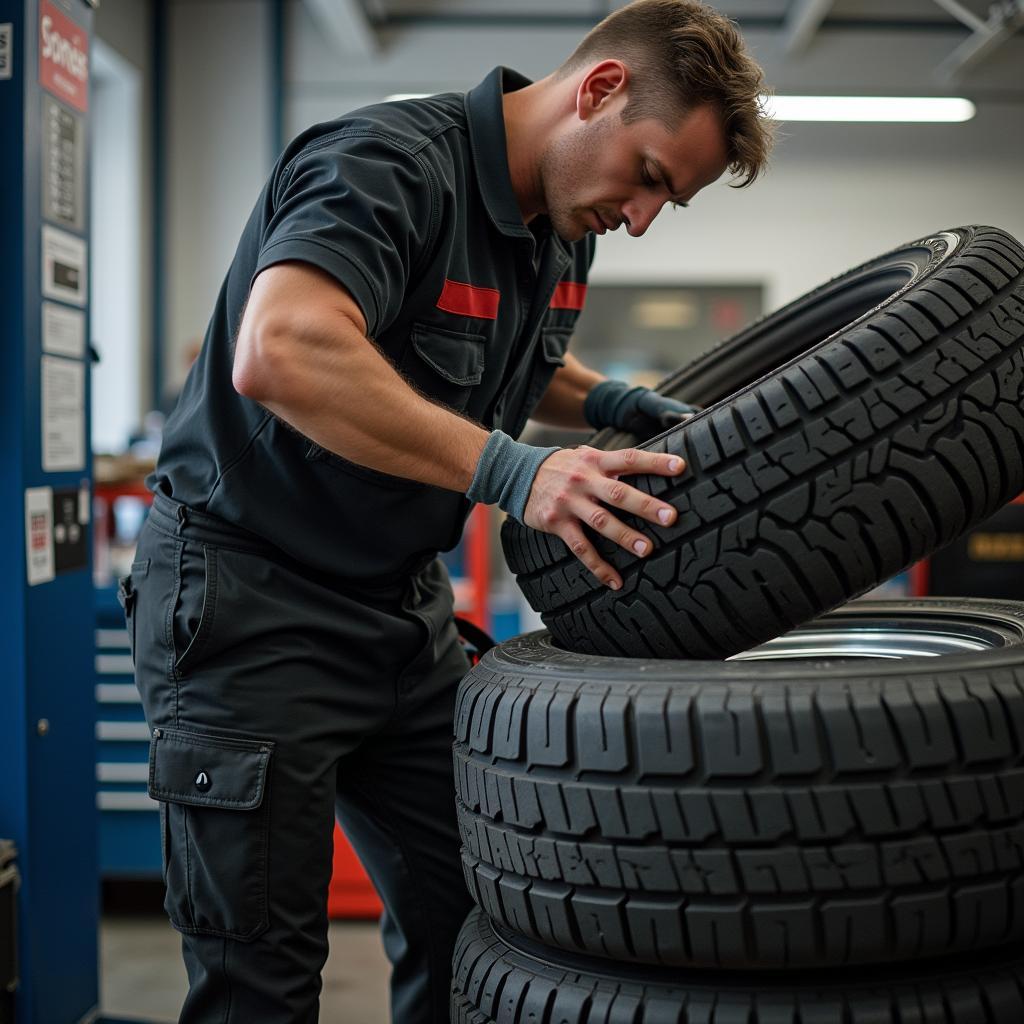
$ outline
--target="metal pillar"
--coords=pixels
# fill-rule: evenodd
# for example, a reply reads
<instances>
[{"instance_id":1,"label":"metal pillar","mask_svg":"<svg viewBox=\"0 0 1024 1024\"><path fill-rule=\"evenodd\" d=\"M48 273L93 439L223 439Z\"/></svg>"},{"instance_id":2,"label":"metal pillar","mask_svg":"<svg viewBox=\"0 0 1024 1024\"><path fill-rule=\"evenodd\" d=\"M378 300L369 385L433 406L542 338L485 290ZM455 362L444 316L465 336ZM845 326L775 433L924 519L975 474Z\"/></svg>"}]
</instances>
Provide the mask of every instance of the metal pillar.
<instances>
[{"instance_id":1,"label":"metal pillar","mask_svg":"<svg viewBox=\"0 0 1024 1024\"><path fill-rule=\"evenodd\" d=\"M4 665L0 678L0 836L15 840L22 883L18 897L20 983L15 993L16 1024L73 1024L93 1016L98 1000L97 963L98 890L95 785L94 695L92 691L91 466L89 427L89 211L89 42L93 9L83 0L0 0L0 226L0 266L0 438L0 635Z\"/></svg>"}]
</instances>

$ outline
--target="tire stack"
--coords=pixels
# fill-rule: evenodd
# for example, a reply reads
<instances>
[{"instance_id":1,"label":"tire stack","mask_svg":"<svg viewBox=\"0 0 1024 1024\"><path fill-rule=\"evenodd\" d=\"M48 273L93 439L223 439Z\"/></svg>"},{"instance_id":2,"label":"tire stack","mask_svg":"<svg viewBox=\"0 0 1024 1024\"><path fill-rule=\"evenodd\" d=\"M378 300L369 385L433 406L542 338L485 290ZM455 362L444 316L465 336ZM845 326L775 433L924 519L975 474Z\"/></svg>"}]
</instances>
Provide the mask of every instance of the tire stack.
<instances>
[{"instance_id":1,"label":"tire stack","mask_svg":"<svg viewBox=\"0 0 1024 1024\"><path fill-rule=\"evenodd\" d=\"M771 315L664 382L659 390L705 407L695 418L651 440L605 431L590 442L601 449L637 446L680 454L688 461L682 480L636 478L633 484L674 504L681 515L668 530L632 522L656 542L645 560L598 541L625 581L618 593L598 586L558 540L509 522L503 536L508 562L550 631L517 638L486 653L459 688L454 756L465 878L479 908L467 919L455 955L451 1021L461 1024L1024 1024L1024 605L972 599L844 603L942 546L1024 490L1024 249L997 228L943 231L869 262Z\"/></svg>"}]
</instances>

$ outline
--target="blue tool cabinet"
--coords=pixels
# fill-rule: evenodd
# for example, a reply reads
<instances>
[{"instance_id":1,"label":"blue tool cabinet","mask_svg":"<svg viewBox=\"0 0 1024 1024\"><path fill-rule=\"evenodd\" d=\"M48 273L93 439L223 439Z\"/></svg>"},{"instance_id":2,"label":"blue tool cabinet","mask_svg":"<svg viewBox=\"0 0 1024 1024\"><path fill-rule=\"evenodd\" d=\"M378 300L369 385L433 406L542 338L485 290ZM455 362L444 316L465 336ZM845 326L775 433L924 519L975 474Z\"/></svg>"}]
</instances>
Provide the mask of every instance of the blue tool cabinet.
<instances>
[{"instance_id":1,"label":"blue tool cabinet","mask_svg":"<svg viewBox=\"0 0 1024 1024\"><path fill-rule=\"evenodd\" d=\"M158 805L147 794L149 736L134 678L127 633L114 586L96 588L95 672L97 760L96 765L96 801L100 819L99 869L105 878L157 877L162 873Z\"/></svg>"}]
</instances>

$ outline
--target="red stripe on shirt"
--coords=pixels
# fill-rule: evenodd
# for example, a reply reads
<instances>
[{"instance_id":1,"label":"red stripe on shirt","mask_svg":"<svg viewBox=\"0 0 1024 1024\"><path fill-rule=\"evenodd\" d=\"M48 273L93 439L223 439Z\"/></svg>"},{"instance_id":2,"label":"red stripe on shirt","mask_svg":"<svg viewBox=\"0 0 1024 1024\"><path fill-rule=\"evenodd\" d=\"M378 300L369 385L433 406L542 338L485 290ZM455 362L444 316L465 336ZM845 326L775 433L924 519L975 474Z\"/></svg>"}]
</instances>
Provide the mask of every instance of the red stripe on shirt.
<instances>
[{"instance_id":1,"label":"red stripe on shirt","mask_svg":"<svg viewBox=\"0 0 1024 1024\"><path fill-rule=\"evenodd\" d=\"M550 304L551 308L558 309L583 310L587 288L587 284L563 281L557 285Z\"/></svg>"},{"instance_id":2,"label":"red stripe on shirt","mask_svg":"<svg viewBox=\"0 0 1024 1024\"><path fill-rule=\"evenodd\" d=\"M440 298L437 302L437 308L455 314L483 319L496 320L500 301L500 293L497 289L479 287L446 279Z\"/></svg>"}]
</instances>

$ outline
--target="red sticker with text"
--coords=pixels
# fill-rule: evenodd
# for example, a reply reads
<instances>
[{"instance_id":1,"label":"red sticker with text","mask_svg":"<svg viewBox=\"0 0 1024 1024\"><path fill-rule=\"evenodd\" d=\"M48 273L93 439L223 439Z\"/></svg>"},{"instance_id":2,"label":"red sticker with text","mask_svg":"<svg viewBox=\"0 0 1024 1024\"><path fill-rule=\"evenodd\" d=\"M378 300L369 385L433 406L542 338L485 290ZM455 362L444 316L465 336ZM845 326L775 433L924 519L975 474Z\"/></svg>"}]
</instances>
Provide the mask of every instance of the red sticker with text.
<instances>
[{"instance_id":1,"label":"red sticker with text","mask_svg":"<svg viewBox=\"0 0 1024 1024\"><path fill-rule=\"evenodd\" d=\"M47 90L79 111L86 112L88 108L89 44L87 32L47 0L42 0L40 7L40 43L39 68L40 84Z\"/></svg>"}]
</instances>

